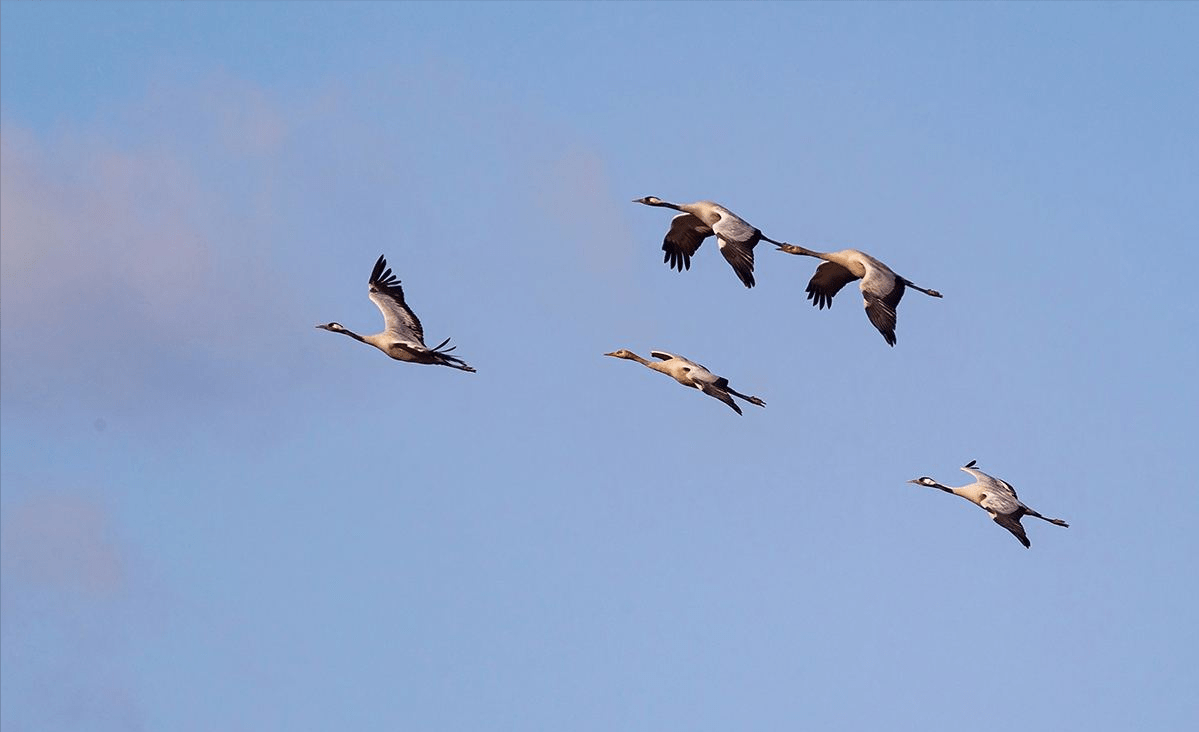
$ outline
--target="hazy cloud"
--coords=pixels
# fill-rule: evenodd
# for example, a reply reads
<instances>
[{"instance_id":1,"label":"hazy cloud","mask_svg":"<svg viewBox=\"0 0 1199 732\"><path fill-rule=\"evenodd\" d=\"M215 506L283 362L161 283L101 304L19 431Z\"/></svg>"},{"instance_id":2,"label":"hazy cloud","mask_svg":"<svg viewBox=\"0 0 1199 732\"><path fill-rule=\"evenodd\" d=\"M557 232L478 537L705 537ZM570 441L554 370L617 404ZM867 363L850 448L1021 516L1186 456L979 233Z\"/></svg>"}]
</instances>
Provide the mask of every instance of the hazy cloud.
<instances>
[{"instance_id":1,"label":"hazy cloud","mask_svg":"<svg viewBox=\"0 0 1199 732\"><path fill-rule=\"evenodd\" d=\"M40 494L6 509L0 522L0 555L6 584L10 581L25 582L35 586L85 595L102 596L111 595L121 590L125 575L123 557L112 537L107 513L101 505L82 496L65 494Z\"/></svg>"},{"instance_id":2,"label":"hazy cloud","mask_svg":"<svg viewBox=\"0 0 1199 732\"><path fill-rule=\"evenodd\" d=\"M273 163L287 142L285 118L266 95L251 85L222 77L187 88L151 90L146 98L107 114L107 123L37 135L6 117L0 137L0 291L3 301L3 375L6 397L59 398L60 384L68 383L109 404L131 404L188 377L200 390L220 379L242 384L241 357L270 347L269 336L286 302L269 291L282 280L273 274L268 256L275 180L282 175ZM128 124L139 126L135 143L122 132Z\"/></svg>"},{"instance_id":3,"label":"hazy cloud","mask_svg":"<svg viewBox=\"0 0 1199 732\"><path fill-rule=\"evenodd\" d=\"M0 143L3 165L0 169L0 251L3 257L3 291L7 317L38 327L65 326L86 315L82 311L115 294L149 321L171 320L194 299L194 289L180 285L204 276L208 262L207 251L210 244L198 221L211 207L184 161L164 150L126 152L107 146L67 142L50 149L13 125L6 125Z\"/></svg>"}]
</instances>

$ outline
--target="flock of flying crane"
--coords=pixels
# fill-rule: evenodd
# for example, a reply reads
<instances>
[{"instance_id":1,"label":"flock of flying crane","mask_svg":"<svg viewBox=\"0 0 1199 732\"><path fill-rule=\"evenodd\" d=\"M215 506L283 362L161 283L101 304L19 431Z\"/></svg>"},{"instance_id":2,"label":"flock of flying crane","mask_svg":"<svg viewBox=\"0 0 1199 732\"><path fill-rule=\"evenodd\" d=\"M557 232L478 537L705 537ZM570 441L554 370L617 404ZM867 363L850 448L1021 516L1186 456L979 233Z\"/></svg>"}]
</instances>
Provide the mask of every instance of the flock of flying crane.
<instances>
[{"instance_id":1,"label":"flock of flying crane","mask_svg":"<svg viewBox=\"0 0 1199 732\"><path fill-rule=\"evenodd\" d=\"M939 292L919 287L867 253L852 249L830 252L820 252L773 240L726 208L709 200L677 205L649 195L632 202L678 210L663 241L664 263L681 272L690 268L690 261L705 239L715 234L720 251L746 288L753 288L754 247L762 240L776 245L779 251L823 260L807 285L807 296L817 308L831 307L833 297L848 283L858 279L867 316L889 345L895 346L896 309L907 287L941 299ZM400 281L380 255L369 278L369 296L385 317L385 330L378 334L362 336L333 321L315 327L343 334L381 350L395 360L445 366L469 372L476 370L454 354L448 338L432 349L425 345L422 323L406 303ZM1031 546L1020 520L1029 515L1062 527L1069 526L1064 520L1045 517L1022 503L1011 485L977 469L973 460L960 469L975 477L975 483L957 487L946 486L926 476L907 481L958 495L986 510L995 522L1013 534L1026 548ZM764 400L732 390L727 378L719 377L700 364L678 355L656 350L649 352L658 361L650 361L624 348L603 355L632 360L719 400L742 415L734 397L764 408Z\"/></svg>"}]
</instances>

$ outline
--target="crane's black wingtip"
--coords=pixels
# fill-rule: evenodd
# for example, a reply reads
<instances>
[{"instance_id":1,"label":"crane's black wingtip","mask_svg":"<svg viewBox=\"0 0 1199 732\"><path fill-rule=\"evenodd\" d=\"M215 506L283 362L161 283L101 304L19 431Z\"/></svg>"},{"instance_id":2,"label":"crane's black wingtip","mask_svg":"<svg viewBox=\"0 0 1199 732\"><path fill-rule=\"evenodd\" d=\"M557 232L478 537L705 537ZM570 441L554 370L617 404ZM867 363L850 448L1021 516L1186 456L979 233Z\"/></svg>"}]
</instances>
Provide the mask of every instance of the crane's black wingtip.
<instances>
[{"instance_id":1,"label":"crane's black wingtip","mask_svg":"<svg viewBox=\"0 0 1199 732\"><path fill-rule=\"evenodd\" d=\"M385 255L381 254L374 265L368 282L374 283L379 282L385 277L384 271L387 266L385 258Z\"/></svg>"}]
</instances>

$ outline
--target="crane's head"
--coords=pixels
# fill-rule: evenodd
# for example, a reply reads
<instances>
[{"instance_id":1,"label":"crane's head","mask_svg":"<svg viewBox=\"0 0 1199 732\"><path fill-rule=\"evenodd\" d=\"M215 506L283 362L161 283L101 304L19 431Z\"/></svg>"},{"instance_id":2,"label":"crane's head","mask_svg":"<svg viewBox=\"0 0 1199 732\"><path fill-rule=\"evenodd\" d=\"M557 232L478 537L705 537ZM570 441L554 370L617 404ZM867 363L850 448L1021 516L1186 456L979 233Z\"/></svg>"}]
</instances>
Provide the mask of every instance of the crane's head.
<instances>
[{"instance_id":1,"label":"crane's head","mask_svg":"<svg viewBox=\"0 0 1199 732\"><path fill-rule=\"evenodd\" d=\"M653 206L663 204L662 200L654 196L648 196L641 198L632 200L635 202Z\"/></svg>"},{"instance_id":2,"label":"crane's head","mask_svg":"<svg viewBox=\"0 0 1199 732\"><path fill-rule=\"evenodd\" d=\"M926 477L921 477L907 481L907 482L911 483L925 486L930 487L939 487L936 481L929 477L925 476Z\"/></svg>"},{"instance_id":3,"label":"crane's head","mask_svg":"<svg viewBox=\"0 0 1199 732\"><path fill-rule=\"evenodd\" d=\"M319 324L314 327L327 330L334 332L345 332L345 328L340 324L336 322L332 322L325 324Z\"/></svg>"},{"instance_id":4,"label":"crane's head","mask_svg":"<svg viewBox=\"0 0 1199 732\"><path fill-rule=\"evenodd\" d=\"M613 352L606 353L603 355L625 359L633 359L635 358L634 354L630 351L626 349L620 349Z\"/></svg>"}]
</instances>

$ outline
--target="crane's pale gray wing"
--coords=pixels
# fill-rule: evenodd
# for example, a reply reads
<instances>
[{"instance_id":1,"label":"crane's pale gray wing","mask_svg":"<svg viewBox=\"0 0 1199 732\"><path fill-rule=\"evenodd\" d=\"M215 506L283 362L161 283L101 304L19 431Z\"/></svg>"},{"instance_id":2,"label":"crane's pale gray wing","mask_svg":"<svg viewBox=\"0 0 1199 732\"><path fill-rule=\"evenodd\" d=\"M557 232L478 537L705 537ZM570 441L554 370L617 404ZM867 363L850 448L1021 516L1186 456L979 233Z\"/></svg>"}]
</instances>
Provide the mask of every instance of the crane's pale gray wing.
<instances>
[{"instance_id":1,"label":"crane's pale gray wing","mask_svg":"<svg viewBox=\"0 0 1199 732\"><path fill-rule=\"evenodd\" d=\"M1019 499L1018 496L1014 488L1008 483L1002 479L994 478L994 480L1004 487L1008 491L1009 491L1013 498Z\"/></svg>"},{"instance_id":2,"label":"crane's pale gray wing","mask_svg":"<svg viewBox=\"0 0 1199 732\"><path fill-rule=\"evenodd\" d=\"M761 232L723 207L715 206L715 210L720 214L720 218L710 227L717 237L721 253L732 267L739 278L746 287L752 287L756 284L753 276L754 260L753 248L761 240Z\"/></svg>"},{"instance_id":3,"label":"crane's pale gray wing","mask_svg":"<svg viewBox=\"0 0 1199 732\"><path fill-rule=\"evenodd\" d=\"M994 477L968 465L962 468L963 472L967 472L983 485L987 486L992 493L999 494L1001 493L1009 495L1014 499L1018 497L1013 487L1005 481Z\"/></svg>"},{"instance_id":4,"label":"crane's pale gray wing","mask_svg":"<svg viewBox=\"0 0 1199 732\"><path fill-rule=\"evenodd\" d=\"M650 352L651 356L660 360L666 361L671 360L675 360L688 365L694 370L698 370L706 372L708 371L704 366L684 357L675 354L671 354L667 352L654 350Z\"/></svg>"},{"instance_id":5,"label":"crane's pale gray wing","mask_svg":"<svg viewBox=\"0 0 1199 732\"><path fill-rule=\"evenodd\" d=\"M663 240L664 263L668 263L670 267L681 272L690 267L690 260L702 243L705 238L712 235L713 231L697 217L688 213L683 213L672 217L671 226Z\"/></svg>"},{"instance_id":6,"label":"crane's pale gray wing","mask_svg":"<svg viewBox=\"0 0 1199 732\"><path fill-rule=\"evenodd\" d=\"M998 486L991 486L980 496L979 505L986 510L997 515L1009 515L1018 512L1022 504L1013 496L1001 489L992 491Z\"/></svg>"},{"instance_id":7,"label":"crane's pale gray wing","mask_svg":"<svg viewBox=\"0 0 1199 732\"><path fill-rule=\"evenodd\" d=\"M714 210L720 214L720 218L711 227L718 239L721 252L746 287L752 287L756 284L753 275L754 261L753 248L761 239L761 232L737 216L721 206L714 206Z\"/></svg>"},{"instance_id":8,"label":"crane's pale gray wing","mask_svg":"<svg viewBox=\"0 0 1199 732\"><path fill-rule=\"evenodd\" d=\"M758 243L761 237L761 232L741 218L721 207L714 207L720 214L720 219L711 226L712 231L718 236L730 242L741 244L751 248Z\"/></svg>"},{"instance_id":9,"label":"crane's pale gray wing","mask_svg":"<svg viewBox=\"0 0 1199 732\"><path fill-rule=\"evenodd\" d=\"M417 316L406 304L400 281L387 266L384 256L380 256L375 265L369 281L369 297L381 311L385 320L385 332L400 341L404 341L424 347L423 328Z\"/></svg>"},{"instance_id":10,"label":"crane's pale gray wing","mask_svg":"<svg viewBox=\"0 0 1199 732\"><path fill-rule=\"evenodd\" d=\"M1030 548L1030 542L1022 525L1016 517L1009 515L1000 515L993 518L995 522L1013 534L1026 548Z\"/></svg>"},{"instance_id":11,"label":"crane's pale gray wing","mask_svg":"<svg viewBox=\"0 0 1199 732\"><path fill-rule=\"evenodd\" d=\"M706 381L698 383L700 389L706 394L718 399L726 404L740 415L743 414L742 410L735 402L730 394L713 383Z\"/></svg>"},{"instance_id":12,"label":"crane's pale gray wing","mask_svg":"<svg viewBox=\"0 0 1199 732\"><path fill-rule=\"evenodd\" d=\"M862 278L862 300L866 306L866 315L886 340L888 345L896 345L896 309L903 298L904 282L884 267L867 266L866 273Z\"/></svg>"},{"instance_id":13,"label":"crane's pale gray wing","mask_svg":"<svg viewBox=\"0 0 1199 732\"><path fill-rule=\"evenodd\" d=\"M904 293L905 285L901 279L890 274L873 268L868 268L860 286L863 296L865 309L869 319L884 337L888 344L892 346L896 343L895 329L897 318L896 309Z\"/></svg>"},{"instance_id":14,"label":"crane's pale gray wing","mask_svg":"<svg viewBox=\"0 0 1199 732\"><path fill-rule=\"evenodd\" d=\"M825 262L818 266L806 289L808 299L820 309L831 307L833 297L847 284L857 278L848 269L841 265L831 262Z\"/></svg>"}]
</instances>

